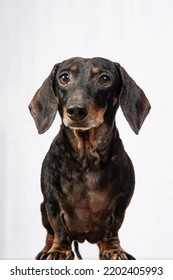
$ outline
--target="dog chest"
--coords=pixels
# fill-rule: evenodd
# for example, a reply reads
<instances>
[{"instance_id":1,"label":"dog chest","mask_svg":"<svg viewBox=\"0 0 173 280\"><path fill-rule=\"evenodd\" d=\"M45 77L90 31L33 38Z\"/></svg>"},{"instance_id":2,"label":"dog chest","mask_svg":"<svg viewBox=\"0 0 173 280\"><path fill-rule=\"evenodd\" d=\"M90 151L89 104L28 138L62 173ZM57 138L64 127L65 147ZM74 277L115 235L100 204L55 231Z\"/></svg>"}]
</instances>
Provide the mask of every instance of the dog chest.
<instances>
[{"instance_id":1,"label":"dog chest","mask_svg":"<svg viewBox=\"0 0 173 280\"><path fill-rule=\"evenodd\" d=\"M103 174L92 171L88 172L79 175L73 176L74 179L67 183L66 188L66 194L60 202L61 212L63 215L66 226L73 236L75 236L77 240L82 240L82 236L86 239L88 238L83 236L92 235L92 231L96 233L93 236L96 236L106 230L109 225L111 218L111 214L114 209L115 205L113 202L112 194L110 186L105 186L104 183ZM91 243L92 238L89 238Z\"/></svg>"}]
</instances>

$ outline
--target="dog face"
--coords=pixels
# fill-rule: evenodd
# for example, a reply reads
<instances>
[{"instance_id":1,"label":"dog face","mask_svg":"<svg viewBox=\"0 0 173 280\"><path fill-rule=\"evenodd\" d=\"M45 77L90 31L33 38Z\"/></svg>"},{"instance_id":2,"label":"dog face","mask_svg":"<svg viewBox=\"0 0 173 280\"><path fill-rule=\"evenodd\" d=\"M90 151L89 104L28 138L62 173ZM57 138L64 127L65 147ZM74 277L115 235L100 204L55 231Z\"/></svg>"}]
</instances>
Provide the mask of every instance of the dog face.
<instances>
[{"instance_id":1,"label":"dog face","mask_svg":"<svg viewBox=\"0 0 173 280\"><path fill-rule=\"evenodd\" d=\"M90 59L77 58L68 60L59 65L55 78L54 89L56 98L59 105L59 111L62 112L62 118L65 125L73 129L87 130L91 128L100 126L105 120L105 115L106 111L111 112L116 103L118 104L118 96L120 92L121 84L120 75L119 75L115 64L104 59L96 59L98 58Z\"/></svg>"},{"instance_id":2,"label":"dog face","mask_svg":"<svg viewBox=\"0 0 173 280\"><path fill-rule=\"evenodd\" d=\"M135 133L138 133L143 122L150 109L150 105L145 95L123 68L117 63L115 63L103 58L95 58L89 59L79 58L75 57L55 65L51 73L40 88L36 93L29 106L29 108L34 119L39 133L43 133L49 128L53 121L58 110L65 126L75 129L86 130L99 126L104 122L109 124L113 122L116 111L120 103L120 105L127 120Z\"/></svg>"}]
</instances>

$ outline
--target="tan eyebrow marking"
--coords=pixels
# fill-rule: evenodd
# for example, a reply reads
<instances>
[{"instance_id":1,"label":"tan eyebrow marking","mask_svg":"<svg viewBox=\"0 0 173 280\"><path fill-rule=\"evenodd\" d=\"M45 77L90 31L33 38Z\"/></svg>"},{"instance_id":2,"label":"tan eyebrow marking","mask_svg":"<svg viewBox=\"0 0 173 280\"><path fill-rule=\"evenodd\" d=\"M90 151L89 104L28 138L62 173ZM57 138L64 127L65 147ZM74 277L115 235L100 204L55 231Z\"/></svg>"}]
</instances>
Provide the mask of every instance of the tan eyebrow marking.
<instances>
[{"instance_id":1,"label":"tan eyebrow marking","mask_svg":"<svg viewBox=\"0 0 173 280\"><path fill-rule=\"evenodd\" d=\"M93 67L92 69L92 73L96 74L100 71L99 67Z\"/></svg>"},{"instance_id":2,"label":"tan eyebrow marking","mask_svg":"<svg viewBox=\"0 0 173 280\"><path fill-rule=\"evenodd\" d=\"M73 65L70 67L70 71L76 71L77 70L77 66L76 65Z\"/></svg>"}]
</instances>

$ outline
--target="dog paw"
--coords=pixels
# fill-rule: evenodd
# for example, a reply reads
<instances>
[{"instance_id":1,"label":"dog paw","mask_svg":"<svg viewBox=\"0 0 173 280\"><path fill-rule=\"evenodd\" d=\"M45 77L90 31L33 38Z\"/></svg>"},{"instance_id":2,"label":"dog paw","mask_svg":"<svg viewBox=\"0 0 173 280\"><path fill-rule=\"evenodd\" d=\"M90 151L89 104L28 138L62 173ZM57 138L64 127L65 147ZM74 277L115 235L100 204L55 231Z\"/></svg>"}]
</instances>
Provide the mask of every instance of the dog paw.
<instances>
[{"instance_id":1,"label":"dog paw","mask_svg":"<svg viewBox=\"0 0 173 280\"><path fill-rule=\"evenodd\" d=\"M40 254L37 256L40 257L36 259L40 260L73 260L74 258L74 253L71 251L63 251L51 252L51 251L46 253Z\"/></svg>"},{"instance_id":2,"label":"dog paw","mask_svg":"<svg viewBox=\"0 0 173 280\"><path fill-rule=\"evenodd\" d=\"M46 254L46 253L42 251L40 252L39 252L35 258L36 260L40 260L42 255Z\"/></svg>"},{"instance_id":3,"label":"dog paw","mask_svg":"<svg viewBox=\"0 0 173 280\"><path fill-rule=\"evenodd\" d=\"M100 258L102 260L135 260L135 258L131 255L122 250L116 250L112 249L110 250L106 250L101 253Z\"/></svg>"}]
</instances>

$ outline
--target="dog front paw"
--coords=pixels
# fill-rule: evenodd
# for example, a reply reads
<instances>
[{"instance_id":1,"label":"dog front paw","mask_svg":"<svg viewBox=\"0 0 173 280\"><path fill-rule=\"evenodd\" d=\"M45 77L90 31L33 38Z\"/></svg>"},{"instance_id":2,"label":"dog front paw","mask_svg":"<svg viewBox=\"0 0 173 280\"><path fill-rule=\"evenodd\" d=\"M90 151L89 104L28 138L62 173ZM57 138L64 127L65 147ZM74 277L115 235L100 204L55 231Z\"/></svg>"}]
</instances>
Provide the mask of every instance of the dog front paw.
<instances>
[{"instance_id":1,"label":"dog front paw","mask_svg":"<svg viewBox=\"0 0 173 280\"><path fill-rule=\"evenodd\" d=\"M74 253L71 251L55 251L53 252L49 251L46 253L40 254L38 259L41 260L73 260L74 258Z\"/></svg>"},{"instance_id":2,"label":"dog front paw","mask_svg":"<svg viewBox=\"0 0 173 280\"><path fill-rule=\"evenodd\" d=\"M101 253L100 255L100 259L103 260L135 260L135 258L131 255L127 253L123 250L109 249L111 250L106 250Z\"/></svg>"}]
</instances>

